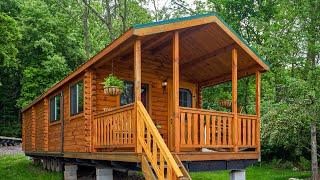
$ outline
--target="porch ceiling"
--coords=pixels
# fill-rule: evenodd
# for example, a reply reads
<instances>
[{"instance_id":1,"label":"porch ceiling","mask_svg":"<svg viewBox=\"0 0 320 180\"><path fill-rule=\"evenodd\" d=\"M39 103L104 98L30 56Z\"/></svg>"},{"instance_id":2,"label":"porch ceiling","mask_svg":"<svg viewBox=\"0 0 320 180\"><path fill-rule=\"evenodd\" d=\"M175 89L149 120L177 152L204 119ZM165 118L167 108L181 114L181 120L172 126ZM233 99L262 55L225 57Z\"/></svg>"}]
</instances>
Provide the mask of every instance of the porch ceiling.
<instances>
[{"instance_id":1,"label":"porch ceiling","mask_svg":"<svg viewBox=\"0 0 320 180\"><path fill-rule=\"evenodd\" d=\"M181 79L185 79L193 82L197 82L205 86L208 85L212 85L224 82L231 79L231 49L235 47L238 51L238 73L240 78L246 76L253 74L257 70L262 71L266 70L261 66L245 51L223 30L215 23L210 23L208 24L200 25L179 30L180 40L180 73ZM173 31L155 34L142 37L142 58L145 56L149 56L156 61L160 60L165 63L172 64L172 37Z\"/></svg>"}]
</instances>

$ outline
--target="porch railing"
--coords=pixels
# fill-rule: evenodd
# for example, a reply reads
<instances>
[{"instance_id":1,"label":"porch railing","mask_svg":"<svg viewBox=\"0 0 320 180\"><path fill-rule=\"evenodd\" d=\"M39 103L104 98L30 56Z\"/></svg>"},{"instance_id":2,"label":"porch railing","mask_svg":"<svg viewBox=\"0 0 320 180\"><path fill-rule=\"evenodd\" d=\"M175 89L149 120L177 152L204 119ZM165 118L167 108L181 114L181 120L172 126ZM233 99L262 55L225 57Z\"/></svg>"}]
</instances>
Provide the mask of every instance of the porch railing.
<instances>
[{"instance_id":1,"label":"porch railing","mask_svg":"<svg viewBox=\"0 0 320 180\"><path fill-rule=\"evenodd\" d=\"M256 115L252 115L238 114L238 120L237 127L234 127L234 114L227 112L221 112L201 109L180 107L180 146L183 151L183 148L233 148L235 144L234 136L235 128L237 128L238 132L238 141L237 146L241 148L247 147L250 148L256 148L256 143L258 139L257 134L258 123L258 119Z\"/></svg>"},{"instance_id":2,"label":"porch railing","mask_svg":"<svg viewBox=\"0 0 320 180\"><path fill-rule=\"evenodd\" d=\"M94 115L94 125L96 129L95 144L95 148L122 148L120 147L128 148L135 147L136 130L136 126L135 113L134 104L128 104L130 105L123 106L104 112Z\"/></svg>"}]
</instances>

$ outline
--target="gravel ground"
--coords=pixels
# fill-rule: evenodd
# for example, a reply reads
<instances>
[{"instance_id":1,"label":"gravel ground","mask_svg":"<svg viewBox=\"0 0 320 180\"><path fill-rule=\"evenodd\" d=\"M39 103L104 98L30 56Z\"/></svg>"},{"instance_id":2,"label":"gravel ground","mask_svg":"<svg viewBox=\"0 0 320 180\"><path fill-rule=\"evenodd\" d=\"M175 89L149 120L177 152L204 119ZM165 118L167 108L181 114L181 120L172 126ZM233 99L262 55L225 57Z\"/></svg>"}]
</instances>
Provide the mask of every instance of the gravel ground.
<instances>
[{"instance_id":1,"label":"gravel ground","mask_svg":"<svg viewBox=\"0 0 320 180\"><path fill-rule=\"evenodd\" d=\"M0 157L6 155L22 154L23 153L22 150L21 145L17 145L19 146L0 146Z\"/></svg>"}]
</instances>

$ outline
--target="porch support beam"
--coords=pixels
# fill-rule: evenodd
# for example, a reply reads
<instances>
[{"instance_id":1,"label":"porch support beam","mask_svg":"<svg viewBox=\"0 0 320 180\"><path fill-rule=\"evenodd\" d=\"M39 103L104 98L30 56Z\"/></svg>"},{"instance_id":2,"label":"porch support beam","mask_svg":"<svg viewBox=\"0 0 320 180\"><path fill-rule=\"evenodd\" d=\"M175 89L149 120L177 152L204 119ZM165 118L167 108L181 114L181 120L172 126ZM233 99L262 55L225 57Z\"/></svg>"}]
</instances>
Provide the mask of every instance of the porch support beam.
<instances>
[{"instance_id":1,"label":"porch support beam","mask_svg":"<svg viewBox=\"0 0 320 180\"><path fill-rule=\"evenodd\" d=\"M172 97L173 103L173 116L174 126L175 148L175 152L180 152L180 127L179 100L179 33L176 31L173 36L173 82L173 99Z\"/></svg>"},{"instance_id":2,"label":"porch support beam","mask_svg":"<svg viewBox=\"0 0 320 180\"><path fill-rule=\"evenodd\" d=\"M238 56L237 49L233 48L231 52L232 53L231 58L232 56L232 111L234 119L233 124L234 126L233 131L234 149L235 152L238 152L238 131L237 108L237 66Z\"/></svg>"},{"instance_id":3,"label":"porch support beam","mask_svg":"<svg viewBox=\"0 0 320 180\"><path fill-rule=\"evenodd\" d=\"M138 101L141 101L141 41L140 39L136 39L134 43L134 87L135 99L135 103L136 105ZM137 153L141 153L142 152L142 148L140 142L139 144L138 138L140 134L140 125L138 119L135 120L137 120L136 127L137 130L136 135L136 151ZM137 114L136 117L137 119Z\"/></svg>"},{"instance_id":4,"label":"porch support beam","mask_svg":"<svg viewBox=\"0 0 320 180\"><path fill-rule=\"evenodd\" d=\"M257 125L257 134L256 141L257 147L256 151L259 152L260 152L260 99L261 95L260 97L261 91L261 72L257 71L256 72L256 113L258 122Z\"/></svg>"},{"instance_id":5,"label":"porch support beam","mask_svg":"<svg viewBox=\"0 0 320 180\"><path fill-rule=\"evenodd\" d=\"M232 80L232 75L230 73L226 73L226 74L220 76L212 79L200 82L199 85L203 87L203 88L206 87L214 86L219 84L227 82ZM258 67L255 65L250 67L240 71L240 70L238 71L237 76L238 79L246 77L250 75L252 75L256 73Z\"/></svg>"}]
</instances>

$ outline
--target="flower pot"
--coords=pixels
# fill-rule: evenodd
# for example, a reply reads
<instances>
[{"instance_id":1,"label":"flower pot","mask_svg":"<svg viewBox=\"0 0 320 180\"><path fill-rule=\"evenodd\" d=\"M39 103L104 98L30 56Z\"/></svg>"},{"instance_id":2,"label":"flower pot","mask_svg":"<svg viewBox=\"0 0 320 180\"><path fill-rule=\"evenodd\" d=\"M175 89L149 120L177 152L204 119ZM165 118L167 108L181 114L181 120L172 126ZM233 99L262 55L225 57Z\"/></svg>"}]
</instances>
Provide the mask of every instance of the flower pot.
<instances>
[{"instance_id":1,"label":"flower pot","mask_svg":"<svg viewBox=\"0 0 320 180\"><path fill-rule=\"evenodd\" d=\"M231 108L232 102L231 100L225 100L227 99L223 100L220 100L219 103L220 106L226 108Z\"/></svg>"},{"instance_id":2,"label":"flower pot","mask_svg":"<svg viewBox=\"0 0 320 180\"><path fill-rule=\"evenodd\" d=\"M111 87L104 88L104 93L108 96L117 96L121 94L122 92L118 87L114 86L109 86Z\"/></svg>"}]
</instances>

